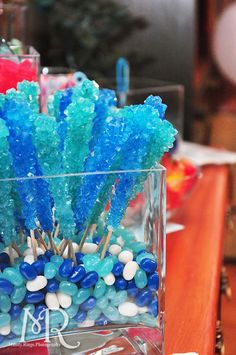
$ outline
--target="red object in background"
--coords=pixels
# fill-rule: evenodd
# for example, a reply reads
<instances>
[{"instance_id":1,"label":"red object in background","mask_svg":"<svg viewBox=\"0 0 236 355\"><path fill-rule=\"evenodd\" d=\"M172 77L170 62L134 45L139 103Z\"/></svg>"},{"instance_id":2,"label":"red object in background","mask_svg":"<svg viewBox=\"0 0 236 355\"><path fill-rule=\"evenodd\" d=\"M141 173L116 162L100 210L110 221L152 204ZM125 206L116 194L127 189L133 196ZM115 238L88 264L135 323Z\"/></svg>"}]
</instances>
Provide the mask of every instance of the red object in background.
<instances>
[{"instance_id":1,"label":"red object in background","mask_svg":"<svg viewBox=\"0 0 236 355\"><path fill-rule=\"evenodd\" d=\"M26 59L20 62L21 63L16 63L10 60L0 58L0 92L5 94L8 89L17 87L17 83L22 81L24 80L33 81L37 81L37 67L30 60Z\"/></svg>"}]
</instances>

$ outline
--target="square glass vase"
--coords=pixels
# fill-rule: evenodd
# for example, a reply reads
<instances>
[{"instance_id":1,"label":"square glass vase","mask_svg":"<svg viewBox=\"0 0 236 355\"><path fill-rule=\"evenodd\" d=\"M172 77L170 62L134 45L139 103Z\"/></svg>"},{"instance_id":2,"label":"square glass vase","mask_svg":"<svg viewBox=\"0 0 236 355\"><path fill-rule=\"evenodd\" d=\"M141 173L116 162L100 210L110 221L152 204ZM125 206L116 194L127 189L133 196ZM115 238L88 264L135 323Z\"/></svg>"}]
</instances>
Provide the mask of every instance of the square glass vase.
<instances>
[{"instance_id":1,"label":"square glass vase","mask_svg":"<svg viewBox=\"0 0 236 355\"><path fill-rule=\"evenodd\" d=\"M43 339L50 349L50 343L55 342L63 346L62 354L73 347L76 353L85 352L94 349L104 349L111 347L116 350L120 347L128 351L123 354L164 354L165 270L166 266L165 215L165 169L159 165L155 169L80 173L46 176L31 176L6 179L0 179L0 215L1 241L0 265L1 269L0 282L0 346L4 347L24 342ZM28 213L36 213L35 228L29 229L25 226ZM50 214L53 221L53 230L44 230L43 226ZM37 189L43 193L37 193L37 200L33 194ZM45 198L46 193L50 198Z\"/></svg>"}]
</instances>

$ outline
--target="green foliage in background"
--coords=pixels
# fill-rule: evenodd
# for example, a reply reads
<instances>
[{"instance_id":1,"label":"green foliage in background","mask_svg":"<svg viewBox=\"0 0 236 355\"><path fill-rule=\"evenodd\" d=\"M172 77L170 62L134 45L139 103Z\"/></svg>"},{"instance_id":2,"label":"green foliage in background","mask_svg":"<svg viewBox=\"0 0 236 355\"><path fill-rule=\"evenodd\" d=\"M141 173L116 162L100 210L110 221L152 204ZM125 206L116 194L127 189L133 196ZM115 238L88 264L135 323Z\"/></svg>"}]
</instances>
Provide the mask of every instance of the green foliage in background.
<instances>
[{"instance_id":1,"label":"green foliage in background","mask_svg":"<svg viewBox=\"0 0 236 355\"><path fill-rule=\"evenodd\" d=\"M122 55L127 57L133 67L144 62L144 58L138 57L136 53L127 51L122 53L119 47L120 43L126 39L130 34L137 30L145 28L147 24L143 18L133 16L126 7L112 0L35 0L37 11L40 12L41 23L41 38L45 43L41 45L42 65L64 66L81 70L94 77L101 76L114 76L116 58Z\"/></svg>"}]
</instances>

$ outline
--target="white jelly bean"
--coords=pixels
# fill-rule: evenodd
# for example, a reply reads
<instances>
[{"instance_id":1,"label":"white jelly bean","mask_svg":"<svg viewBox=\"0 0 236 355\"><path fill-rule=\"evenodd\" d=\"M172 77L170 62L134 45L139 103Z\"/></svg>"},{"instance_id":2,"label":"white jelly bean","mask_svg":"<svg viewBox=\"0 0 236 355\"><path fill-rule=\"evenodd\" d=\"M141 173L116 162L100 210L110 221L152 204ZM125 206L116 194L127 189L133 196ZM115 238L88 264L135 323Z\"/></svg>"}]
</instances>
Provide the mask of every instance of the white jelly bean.
<instances>
[{"instance_id":1,"label":"white jelly bean","mask_svg":"<svg viewBox=\"0 0 236 355\"><path fill-rule=\"evenodd\" d=\"M87 318L85 321L77 325L80 327L90 327L94 326L95 322L94 320L91 320Z\"/></svg>"},{"instance_id":2,"label":"white jelly bean","mask_svg":"<svg viewBox=\"0 0 236 355\"><path fill-rule=\"evenodd\" d=\"M38 291L44 288L47 284L47 280L44 276L40 275L35 278L35 279L31 281L27 281L26 286L27 290L31 292Z\"/></svg>"},{"instance_id":3,"label":"white jelly bean","mask_svg":"<svg viewBox=\"0 0 236 355\"><path fill-rule=\"evenodd\" d=\"M129 281L133 279L135 275L137 270L139 269L139 264L138 266L137 262L133 261L129 261L125 266L123 272L123 276L125 280Z\"/></svg>"},{"instance_id":4,"label":"white jelly bean","mask_svg":"<svg viewBox=\"0 0 236 355\"><path fill-rule=\"evenodd\" d=\"M140 314L147 313L148 312L148 308L145 306L143 307L138 307L138 313Z\"/></svg>"},{"instance_id":5,"label":"white jelly bean","mask_svg":"<svg viewBox=\"0 0 236 355\"><path fill-rule=\"evenodd\" d=\"M27 238L27 244L28 248L31 248L32 247L31 242L31 238L29 235Z\"/></svg>"},{"instance_id":6,"label":"white jelly bean","mask_svg":"<svg viewBox=\"0 0 236 355\"><path fill-rule=\"evenodd\" d=\"M79 245L77 243L73 242L72 244L74 252L77 253L75 252L79 252ZM67 258L68 254L68 246L67 246L63 254L63 258Z\"/></svg>"},{"instance_id":7,"label":"white jelly bean","mask_svg":"<svg viewBox=\"0 0 236 355\"><path fill-rule=\"evenodd\" d=\"M25 249L23 254L24 256L28 255L32 255L33 253L33 251L31 247L30 247L26 249Z\"/></svg>"},{"instance_id":8,"label":"white jelly bean","mask_svg":"<svg viewBox=\"0 0 236 355\"><path fill-rule=\"evenodd\" d=\"M121 304L120 304L118 308L120 314L124 316L131 317L136 316L138 313L138 309L137 305L131 302L125 302Z\"/></svg>"},{"instance_id":9,"label":"white jelly bean","mask_svg":"<svg viewBox=\"0 0 236 355\"><path fill-rule=\"evenodd\" d=\"M114 284L115 282L115 278L113 274L114 273L109 273L108 275L104 277L104 282L105 280L106 285L110 286Z\"/></svg>"},{"instance_id":10,"label":"white jelly bean","mask_svg":"<svg viewBox=\"0 0 236 355\"><path fill-rule=\"evenodd\" d=\"M131 251L125 250L121 252L118 257L119 261L125 264L126 264L131 261L133 260L133 253Z\"/></svg>"},{"instance_id":11,"label":"white jelly bean","mask_svg":"<svg viewBox=\"0 0 236 355\"><path fill-rule=\"evenodd\" d=\"M18 253L15 251L16 250L12 248L12 255L14 259L19 257ZM3 250L9 255L10 254L9 251L9 247L7 247Z\"/></svg>"},{"instance_id":12,"label":"white jelly bean","mask_svg":"<svg viewBox=\"0 0 236 355\"><path fill-rule=\"evenodd\" d=\"M97 244L93 243L84 243L84 244L81 251L83 252L81 253L88 254L96 252L97 248Z\"/></svg>"},{"instance_id":13,"label":"white jelly bean","mask_svg":"<svg viewBox=\"0 0 236 355\"><path fill-rule=\"evenodd\" d=\"M54 293L47 293L45 297L45 303L50 310L58 310L60 307L58 299L56 294Z\"/></svg>"},{"instance_id":14,"label":"white jelly bean","mask_svg":"<svg viewBox=\"0 0 236 355\"><path fill-rule=\"evenodd\" d=\"M116 240L121 247L125 246L124 245L124 242L122 237L120 235Z\"/></svg>"},{"instance_id":15,"label":"white jelly bean","mask_svg":"<svg viewBox=\"0 0 236 355\"><path fill-rule=\"evenodd\" d=\"M71 296L61 292L57 292L57 298L59 303L62 308L66 308L70 307L72 303L72 299Z\"/></svg>"},{"instance_id":16,"label":"white jelly bean","mask_svg":"<svg viewBox=\"0 0 236 355\"><path fill-rule=\"evenodd\" d=\"M11 330L11 328L10 324L8 324L0 328L0 334L5 336L9 334L10 334Z\"/></svg>"},{"instance_id":17,"label":"white jelly bean","mask_svg":"<svg viewBox=\"0 0 236 355\"><path fill-rule=\"evenodd\" d=\"M35 260L34 261L34 256L32 255L27 255L24 257L24 261L30 264L32 264Z\"/></svg>"},{"instance_id":18,"label":"white jelly bean","mask_svg":"<svg viewBox=\"0 0 236 355\"><path fill-rule=\"evenodd\" d=\"M117 256L121 251L122 250L120 245L114 244L112 244L109 249L109 252L113 255Z\"/></svg>"},{"instance_id":19,"label":"white jelly bean","mask_svg":"<svg viewBox=\"0 0 236 355\"><path fill-rule=\"evenodd\" d=\"M41 248L37 247L36 250L37 256L45 254L44 253L44 252Z\"/></svg>"}]
</instances>

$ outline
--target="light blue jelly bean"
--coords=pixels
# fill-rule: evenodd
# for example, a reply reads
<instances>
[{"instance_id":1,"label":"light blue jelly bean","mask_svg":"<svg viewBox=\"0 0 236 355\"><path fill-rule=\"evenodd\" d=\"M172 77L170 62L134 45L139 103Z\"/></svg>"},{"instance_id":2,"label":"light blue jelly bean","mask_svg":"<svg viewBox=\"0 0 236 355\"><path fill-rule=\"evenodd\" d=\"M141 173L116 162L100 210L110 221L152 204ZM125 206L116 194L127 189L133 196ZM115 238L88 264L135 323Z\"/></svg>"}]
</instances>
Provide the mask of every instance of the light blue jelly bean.
<instances>
[{"instance_id":1,"label":"light blue jelly bean","mask_svg":"<svg viewBox=\"0 0 236 355\"><path fill-rule=\"evenodd\" d=\"M0 313L0 328L5 326L9 324L10 323L11 319L10 315L7 313Z\"/></svg>"},{"instance_id":2,"label":"light blue jelly bean","mask_svg":"<svg viewBox=\"0 0 236 355\"><path fill-rule=\"evenodd\" d=\"M116 291L114 286L110 286L107 288L106 297L109 299L114 299L116 296Z\"/></svg>"},{"instance_id":3,"label":"light blue jelly bean","mask_svg":"<svg viewBox=\"0 0 236 355\"><path fill-rule=\"evenodd\" d=\"M65 310L65 311L68 315L71 319L72 318L77 314L79 307L79 305L73 304L71 306L66 309Z\"/></svg>"},{"instance_id":4,"label":"light blue jelly bean","mask_svg":"<svg viewBox=\"0 0 236 355\"><path fill-rule=\"evenodd\" d=\"M146 287L148 280L147 281L147 276L145 271L141 269L137 270L137 271L135 275L135 283L136 287L142 289Z\"/></svg>"},{"instance_id":5,"label":"light blue jelly bean","mask_svg":"<svg viewBox=\"0 0 236 355\"><path fill-rule=\"evenodd\" d=\"M137 316L129 317L128 322L132 324L139 324L140 322L140 316L139 315L135 315Z\"/></svg>"},{"instance_id":6,"label":"light blue jelly bean","mask_svg":"<svg viewBox=\"0 0 236 355\"><path fill-rule=\"evenodd\" d=\"M147 313L145 313L140 315L140 322L145 325L152 327L157 327L157 318L154 317Z\"/></svg>"},{"instance_id":7,"label":"light blue jelly bean","mask_svg":"<svg viewBox=\"0 0 236 355\"><path fill-rule=\"evenodd\" d=\"M22 302L26 294L26 290L27 291L25 286L23 285L19 287L15 287L11 295L11 302L14 304L18 304Z\"/></svg>"},{"instance_id":8,"label":"light blue jelly bean","mask_svg":"<svg viewBox=\"0 0 236 355\"><path fill-rule=\"evenodd\" d=\"M151 253L144 252L144 253L139 254L138 256L137 254L136 261L139 265L141 261L146 258L149 259L156 261L156 257Z\"/></svg>"},{"instance_id":9,"label":"light blue jelly bean","mask_svg":"<svg viewBox=\"0 0 236 355\"><path fill-rule=\"evenodd\" d=\"M85 289L81 288L82 289L79 289L77 293L72 297L73 303L79 305L83 303L85 301L90 297L90 291L89 289Z\"/></svg>"},{"instance_id":10,"label":"light blue jelly bean","mask_svg":"<svg viewBox=\"0 0 236 355\"><path fill-rule=\"evenodd\" d=\"M106 257L105 259L100 261L99 265L97 265L97 269L96 270L100 277L104 277L108 275L112 270L114 263L112 258L110 257Z\"/></svg>"},{"instance_id":11,"label":"light blue jelly bean","mask_svg":"<svg viewBox=\"0 0 236 355\"><path fill-rule=\"evenodd\" d=\"M103 309L103 314L110 320L114 322L114 321L118 321L120 318L120 314L118 310L114 306L110 305L107 308Z\"/></svg>"},{"instance_id":12,"label":"light blue jelly bean","mask_svg":"<svg viewBox=\"0 0 236 355\"><path fill-rule=\"evenodd\" d=\"M111 300L111 304L114 306L118 306L122 303L126 301L128 296L127 291L123 290L122 291L118 291L116 294L116 296L112 299Z\"/></svg>"},{"instance_id":13,"label":"light blue jelly bean","mask_svg":"<svg viewBox=\"0 0 236 355\"><path fill-rule=\"evenodd\" d=\"M96 304L99 309L103 310L108 307L109 303L109 302L106 296L104 296L98 299Z\"/></svg>"},{"instance_id":14,"label":"light blue jelly bean","mask_svg":"<svg viewBox=\"0 0 236 355\"><path fill-rule=\"evenodd\" d=\"M15 335L20 336L22 333L22 324L19 318L17 319L12 321L11 324L11 330Z\"/></svg>"},{"instance_id":15,"label":"light blue jelly bean","mask_svg":"<svg viewBox=\"0 0 236 355\"><path fill-rule=\"evenodd\" d=\"M101 260L98 254L97 253L95 254L88 254L83 257L83 260L84 266L87 272L90 271L96 271L97 267L99 264Z\"/></svg>"},{"instance_id":16,"label":"light blue jelly bean","mask_svg":"<svg viewBox=\"0 0 236 355\"><path fill-rule=\"evenodd\" d=\"M119 261L117 256L115 255L111 255L110 257L113 261L113 266Z\"/></svg>"},{"instance_id":17,"label":"light blue jelly bean","mask_svg":"<svg viewBox=\"0 0 236 355\"><path fill-rule=\"evenodd\" d=\"M124 316L120 314L119 317L119 319L115 321L113 321L117 324L124 324L129 323L129 317Z\"/></svg>"},{"instance_id":18,"label":"light blue jelly bean","mask_svg":"<svg viewBox=\"0 0 236 355\"><path fill-rule=\"evenodd\" d=\"M9 312L9 311L11 308L11 302L9 296L2 294L0 296L0 308L1 312L5 313Z\"/></svg>"},{"instance_id":19,"label":"light blue jelly bean","mask_svg":"<svg viewBox=\"0 0 236 355\"><path fill-rule=\"evenodd\" d=\"M78 289L77 285L71 282L67 281L63 281L61 282L60 282L59 286L59 290L63 293L67 294L71 296L73 296L77 293Z\"/></svg>"},{"instance_id":20,"label":"light blue jelly bean","mask_svg":"<svg viewBox=\"0 0 236 355\"><path fill-rule=\"evenodd\" d=\"M101 310L97 307L96 307L92 309L87 312L87 314L88 318L92 320L96 320L101 314Z\"/></svg>"},{"instance_id":21,"label":"light blue jelly bean","mask_svg":"<svg viewBox=\"0 0 236 355\"><path fill-rule=\"evenodd\" d=\"M14 288L13 289L13 285L10 281L3 278L0 278L0 292L8 295L12 293Z\"/></svg>"},{"instance_id":22,"label":"light blue jelly bean","mask_svg":"<svg viewBox=\"0 0 236 355\"><path fill-rule=\"evenodd\" d=\"M58 255L53 255L52 257L51 255L50 261L52 262L58 267L61 265L64 260L63 257L62 257Z\"/></svg>"},{"instance_id":23,"label":"light blue jelly bean","mask_svg":"<svg viewBox=\"0 0 236 355\"><path fill-rule=\"evenodd\" d=\"M144 249L145 251L146 247L146 244L142 242L139 242L133 241L129 243L129 247L133 250L134 253L138 253L142 250Z\"/></svg>"},{"instance_id":24,"label":"light blue jelly bean","mask_svg":"<svg viewBox=\"0 0 236 355\"><path fill-rule=\"evenodd\" d=\"M49 281L49 279L53 279L56 276L57 272L57 266L56 264L52 262L49 262L45 264L44 271L44 275Z\"/></svg>"},{"instance_id":25,"label":"light blue jelly bean","mask_svg":"<svg viewBox=\"0 0 236 355\"><path fill-rule=\"evenodd\" d=\"M51 312L50 310L49 319L49 325L52 326L56 326L60 324L63 324L65 321L63 313L57 310L52 310Z\"/></svg>"},{"instance_id":26,"label":"light blue jelly bean","mask_svg":"<svg viewBox=\"0 0 236 355\"><path fill-rule=\"evenodd\" d=\"M20 319L22 323L25 316L26 311L30 312L32 316L33 316L33 315L35 311L35 306L32 304L28 304L24 306L21 313L20 318Z\"/></svg>"},{"instance_id":27,"label":"light blue jelly bean","mask_svg":"<svg viewBox=\"0 0 236 355\"><path fill-rule=\"evenodd\" d=\"M21 286L23 284L24 280L20 272L16 269L12 267L8 267L4 269L3 273L3 277L10 281L13 285L17 286Z\"/></svg>"},{"instance_id":28,"label":"light blue jelly bean","mask_svg":"<svg viewBox=\"0 0 236 355\"><path fill-rule=\"evenodd\" d=\"M67 329L73 329L77 328L77 323L75 319L70 319L68 325L67 324Z\"/></svg>"},{"instance_id":29,"label":"light blue jelly bean","mask_svg":"<svg viewBox=\"0 0 236 355\"><path fill-rule=\"evenodd\" d=\"M95 286L93 294L94 297L98 299L99 298L101 298L105 294L107 287L105 283L102 279L99 279Z\"/></svg>"}]
</instances>

